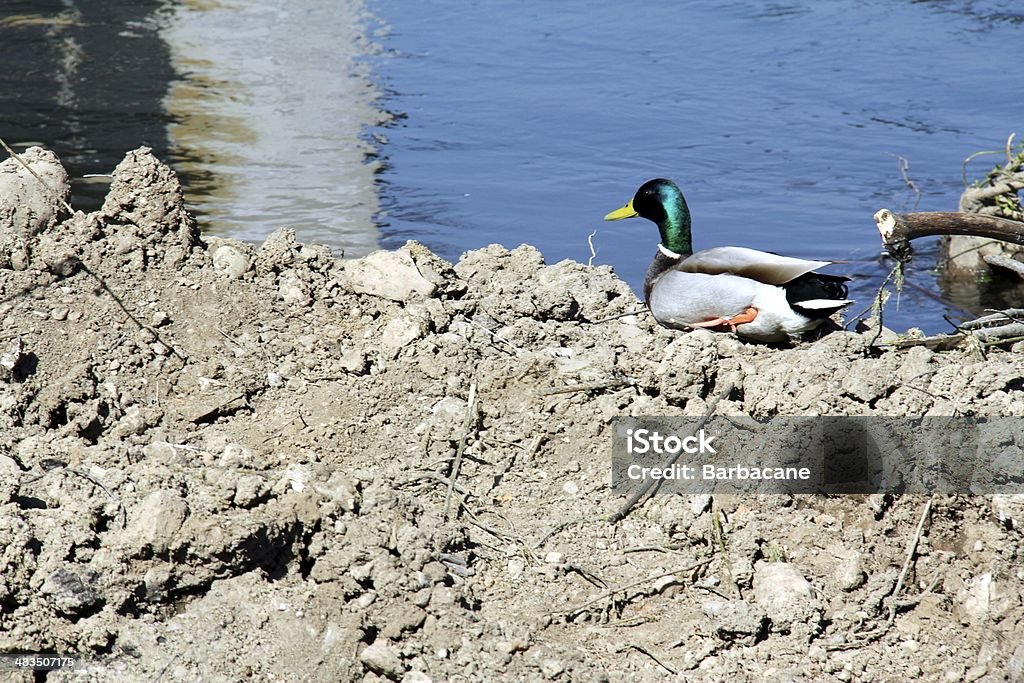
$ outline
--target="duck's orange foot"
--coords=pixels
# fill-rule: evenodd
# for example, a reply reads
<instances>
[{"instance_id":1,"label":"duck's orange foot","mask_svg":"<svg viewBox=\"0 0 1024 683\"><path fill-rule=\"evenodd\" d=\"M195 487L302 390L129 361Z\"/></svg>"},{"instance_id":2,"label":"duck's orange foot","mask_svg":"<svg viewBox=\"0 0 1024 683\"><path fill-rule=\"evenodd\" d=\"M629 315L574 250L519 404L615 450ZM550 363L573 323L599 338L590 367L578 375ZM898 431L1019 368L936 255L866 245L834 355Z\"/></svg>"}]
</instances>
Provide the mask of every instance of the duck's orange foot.
<instances>
[{"instance_id":1,"label":"duck's orange foot","mask_svg":"<svg viewBox=\"0 0 1024 683\"><path fill-rule=\"evenodd\" d=\"M754 321L758 314L758 310L751 306L740 313L730 318L725 318L721 317L692 324L693 327L708 328L712 329L717 328L728 328L731 332L735 333L738 325Z\"/></svg>"}]
</instances>

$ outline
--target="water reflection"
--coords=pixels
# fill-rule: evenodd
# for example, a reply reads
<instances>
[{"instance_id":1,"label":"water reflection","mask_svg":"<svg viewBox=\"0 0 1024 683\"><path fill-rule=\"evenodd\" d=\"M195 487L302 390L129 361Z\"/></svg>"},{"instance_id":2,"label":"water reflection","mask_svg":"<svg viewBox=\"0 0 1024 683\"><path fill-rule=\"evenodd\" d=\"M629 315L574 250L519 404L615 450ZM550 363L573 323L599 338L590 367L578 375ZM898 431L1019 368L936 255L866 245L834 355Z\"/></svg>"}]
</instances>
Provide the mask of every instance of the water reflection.
<instances>
[{"instance_id":1,"label":"water reflection","mask_svg":"<svg viewBox=\"0 0 1024 683\"><path fill-rule=\"evenodd\" d=\"M173 83L166 101L174 165L189 179L189 199L207 230L257 242L279 226L295 227L301 240L325 243L348 256L360 256L376 248L378 236L372 220L378 209L374 181L375 163L365 163L373 148L362 135L366 124L380 124L383 116L373 107L377 95L359 60L360 54L373 48L363 36L359 4L326 0L304 0L283 5L271 0L252 0L241 5L184 0L176 5L160 33L170 46L173 65L181 77Z\"/></svg>"},{"instance_id":2,"label":"water reflection","mask_svg":"<svg viewBox=\"0 0 1024 683\"><path fill-rule=\"evenodd\" d=\"M105 178L87 177L91 174L107 174L127 151L146 144L162 156L167 152L167 134L161 105L173 76L167 47L158 34L159 16L166 4L161 0L7 0L0 5L0 107L0 134L18 151L34 144L48 147L58 154L72 178L72 204L88 211L100 206L109 184Z\"/></svg>"}]
</instances>

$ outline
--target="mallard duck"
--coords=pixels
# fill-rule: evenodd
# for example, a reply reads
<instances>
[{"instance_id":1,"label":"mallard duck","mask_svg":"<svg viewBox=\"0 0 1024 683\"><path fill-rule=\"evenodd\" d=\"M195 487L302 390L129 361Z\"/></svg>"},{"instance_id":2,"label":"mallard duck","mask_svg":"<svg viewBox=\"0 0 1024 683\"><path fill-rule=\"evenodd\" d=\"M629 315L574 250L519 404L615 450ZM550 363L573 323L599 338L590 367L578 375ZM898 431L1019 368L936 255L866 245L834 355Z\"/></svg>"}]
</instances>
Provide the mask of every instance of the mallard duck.
<instances>
[{"instance_id":1,"label":"mallard duck","mask_svg":"<svg viewBox=\"0 0 1024 683\"><path fill-rule=\"evenodd\" d=\"M660 178L645 182L625 206L606 215L606 221L643 216L658 226L661 238L658 250L647 271L644 284L644 296L655 319L663 326L682 329L703 327L719 331L729 330L741 337L759 341L778 341L816 328L831 315L852 303L847 297L846 277L818 273L814 271L831 263L793 258L743 247L716 247L693 253L691 245L691 215L683 194L674 182Z\"/></svg>"}]
</instances>

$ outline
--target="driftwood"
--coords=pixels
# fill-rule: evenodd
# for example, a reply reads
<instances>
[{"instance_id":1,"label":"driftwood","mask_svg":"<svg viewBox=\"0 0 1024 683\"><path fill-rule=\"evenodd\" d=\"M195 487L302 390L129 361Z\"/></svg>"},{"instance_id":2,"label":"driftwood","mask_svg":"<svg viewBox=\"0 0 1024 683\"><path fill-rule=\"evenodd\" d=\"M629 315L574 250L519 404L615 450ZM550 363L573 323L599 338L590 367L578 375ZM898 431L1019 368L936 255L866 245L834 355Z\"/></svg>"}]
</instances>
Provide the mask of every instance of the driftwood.
<instances>
[{"instance_id":1,"label":"driftwood","mask_svg":"<svg viewBox=\"0 0 1024 683\"><path fill-rule=\"evenodd\" d=\"M1011 271L1024 279L1024 262L1015 259L1001 254L991 254L983 257L983 260L992 267L996 267Z\"/></svg>"},{"instance_id":2,"label":"driftwood","mask_svg":"<svg viewBox=\"0 0 1024 683\"><path fill-rule=\"evenodd\" d=\"M874 216L877 228L881 236L883 245L889 253L899 260L904 261L910 256L909 241L920 237L938 235L963 235L984 237L1024 245L1024 222L982 214L955 212L917 212L901 214L895 213L888 209L881 209Z\"/></svg>"},{"instance_id":3,"label":"driftwood","mask_svg":"<svg viewBox=\"0 0 1024 683\"><path fill-rule=\"evenodd\" d=\"M898 349L904 349L920 346L936 351L944 351L965 346L972 341L983 346L999 346L1024 340L1024 309L1013 308L994 312L976 319L958 324L956 334L942 334L921 338L899 339L875 344L876 346Z\"/></svg>"}]
</instances>

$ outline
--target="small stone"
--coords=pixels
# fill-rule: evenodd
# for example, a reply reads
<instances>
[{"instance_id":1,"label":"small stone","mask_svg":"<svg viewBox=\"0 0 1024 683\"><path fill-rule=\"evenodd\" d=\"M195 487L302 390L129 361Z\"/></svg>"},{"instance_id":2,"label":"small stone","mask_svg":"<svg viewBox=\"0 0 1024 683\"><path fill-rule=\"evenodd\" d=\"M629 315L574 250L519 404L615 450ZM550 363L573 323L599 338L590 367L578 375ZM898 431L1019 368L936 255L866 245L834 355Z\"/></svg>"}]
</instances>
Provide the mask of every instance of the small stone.
<instances>
[{"instance_id":1,"label":"small stone","mask_svg":"<svg viewBox=\"0 0 1024 683\"><path fill-rule=\"evenodd\" d=\"M343 511L352 513L357 511L361 502L361 498L358 487L348 476L341 472L335 471L330 476L326 482L314 484L314 489L317 493L338 504Z\"/></svg>"},{"instance_id":2,"label":"small stone","mask_svg":"<svg viewBox=\"0 0 1024 683\"><path fill-rule=\"evenodd\" d=\"M404 667L398 654L392 647L382 643L375 643L366 647L359 655L360 661L370 670L394 680L399 680L404 671Z\"/></svg>"},{"instance_id":3,"label":"small stone","mask_svg":"<svg viewBox=\"0 0 1024 683\"><path fill-rule=\"evenodd\" d=\"M750 603L745 600L728 600L717 598L712 598L705 601L702 605L702 611L709 618L717 636L724 640L752 644L763 635L767 628L768 620L764 609Z\"/></svg>"},{"instance_id":4,"label":"small stone","mask_svg":"<svg viewBox=\"0 0 1024 683\"><path fill-rule=\"evenodd\" d=\"M151 348L154 354L158 356L165 356L170 353L170 349L163 343L158 341L152 344Z\"/></svg>"},{"instance_id":5,"label":"small stone","mask_svg":"<svg viewBox=\"0 0 1024 683\"><path fill-rule=\"evenodd\" d=\"M755 601L764 608L773 625L782 627L811 622L819 608L812 586L803 576L794 564L760 560L756 563L753 584Z\"/></svg>"},{"instance_id":6,"label":"small stone","mask_svg":"<svg viewBox=\"0 0 1024 683\"><path fill-rule=\"evenodd\" d=\"M560 660L550 658L540 661L540 667L542 672L548 679L554 679L565 671L565 665Z\"/></svg>"},{"instance_id":7,"label":"small stone","mask_svg":"<svg viewBox=\"0 0 1024 683\"><path fill-rule=\"evenodd\" d=\"M84 568L80 570L64 567L54 572L46 578L41 587L42 594L47 596L58 611L68 615L79 615L103 604L103 598L93 586L97 579L93 572Z\"/></svg>"},{"instance_id":8,"label":"small stone","mask_svg":"<svg viewBox=\"0 0 1024 683\"><path fill-rule=\"evenodd\" d=\"M239 443L228 443L223 446L221 454L218 460L218 466L226 468L240 468L251 467L255 456L251 448Z\"/></svg>"},{"instance_id":9,"label":"small stone","mask_svg":"<svg viewBox=\"0 0 1024 683\"><path fill-rule=\"evenodd\" d=\"M545 561L547 564L558 565L562 564L564 560L564 556L562 552L552 551L545 554Z\"/></svg>"},{"instance_id":10,"label":"small stone","mask_svg":"<svg viewBox=\"0 0 1024 683\"><path fill-rule=\"evenodd\" d=\"M0 507L9 502L18 490L21 473L16 463L12 458L0 456Z\"/></svg>"},{"instance_id":11,"label":"small stone","mask_svg":"<svg viewBox=\"0 0 1024 683\"><path fill-rule=\"evenodd\" d=\"M247 255L239 249L232 245L225 244L218 247L214 250L212 259L215 272L219 275L235 279L241 279L249 269L251 264Z\"/></svg>"},{"instance_id":12,"label":"small stone","mask_svg":"<svg viewBox=\"0 0 1024 683\"><path fill-rule=\"evenodd\" d=\"M689 495L690 509L693 515L697 516L701 515L705 511L710 508L712 501L712 495L709 493L704 493L700 494Z\"/></svg>"},{"instance_id":13,"label":"small stone","mask_svg":"<svg viewBox=\"0 0 1024 683\"><path fill-rule=\"evenodd\" d=\"M579 493L579 485L574 481L571 480L564 483L562 488L565 493L571 495L575 495Z\"/></svg>"},{"instance_id":14,"label":"small stone","mask_svg":"<svg viewBox=\"0 0 1024 683\"><path fill-rule=\"evenodd\" d=\"M382 627L380 632L382 636L396 641L401 638L403 634L417 631L422 627L427 615L426 611L420 607L404 604L395 604L384 608L382 618Z\"/></svg>"},{"instance_id":15,"label":"small stone","mask_svg":"<svg viewBox=\"0 0 1024 683\"><path fill-rule=\"evenodd\" d=\"M863 555L858 552L853 552L847 556L841 558L834 571L834 577L838 586L842 591L847 592L854 590L864 584L866 577L863 566Z\"/></svg>"},{"instance_id":16,"label":"small stone","mask_svg":"<svg viewBox=\"0 0 1024 683\"><path fill-rule=\"evenodd\" d=\"M188 505L184 499L174 492L166 490L156 490L133 508L128 525L122 534L128 544L138 549L150 547L155 554L166 553L174 536L179 531L188 515Z\"/></svg>"},{"instance_id":17,"label":"small stone","mask_svg":"<svg viewBox=\"0 0 1024 683\"><path fill-rule=\"evenodd\" d=\"M991 506L1001 523L1005 524L1015 529L1020 529L1024 520L1024 494L1020 493L1008 494L997 493L991 496Z\"/></svg>"},{"instance_id":18,"label":"small stone","mask_svg":"<svg viewBox=\"0 0 1024 683\"><path fill-rule=\"evenodd\" d=\"M15 370L25 357L23 344L20 338L14 338L0 354L0 381L8 381L15 375Z\"/></svg>"},{"instance_id":19,"label":"small stone","mask_svg":"<svg viewBox=\"0 0 1024 683\"><path fill-rule=\"evenodd\" d=\"M50 313L51 318L58 321L62 321L66 320L69 314L69 308L65 306L59 306L52 309Z\"/></svg>"},{"instance_id":20,"label":"small stone","mask_svg":"<svg viewBox=\"0 0 1024 683\"><path fill-rule=\"evenodd\" d=\"M170 565L164 563L160 563L148 569L143 578L143 583L147 597L158 597L162 596L171 579Z\"/></svg>"},{"instance_id":21,"label":"small stone","mask_svg":"<svg viewBox=\"0 0 1024 683\"><path fill-rule=\"evenodd\" d=\"M365 374L367 367L367 359L366 354L357 349L345 349L338 358L338 364L343 371L354 374Z\"/></svg>"},{"instance_id":22,"label":"small stone","mask_svg":"<svg viewBox=\"0 0 1024 683\"><path fill-rule=\"evenodd\" d=\"M168 314L163 311L156 311L152 314L151 321L151 327L160 327L168 323L170 319Z\"/></svg>"},{"instance_id":23,"label":"small stone","mask_svg":"<svg viewBox=\"0 0 1024 683\"><path fill-rule=\"evenodd\" d=\"M283 380L280 374L276 372L269 372L267 375L267 385L274 388L279 387L283 384Z\"/></svg>"},{"instance_id":24,"label":"small stone","mask_svg":"<svg viewBox=\"0 0 1024 683\"><path fill-rule=\"evenodd\" d=\"M437 286L422 275L410 255L404 251L391 252L387 251L376 251L363 258L344 262L343 267L349 288L354 292L368 294L402 302L406 301L415 296L431 296L436 292Z\"/></svg>"},{"instance_id":25,"label":"small stone","mask_svg":"<svg viewBox=\"0 0 1024 683\"><path fill-rule=\"evenodd\" d=\"M1012 590L1008 589L1004 582L996 580L991 572L985 572L966 581L964 588L959 591L957 597L961 604L962 609L970 619L981 621L995 621L1012 612L1016 607L1016 593Z\"/></svg>"},{"instance_id":26,"label":"small stone","mask_svg":"<svg viewBox=\"0 0 1024 683\"><path fill-rule=\"evenodd\" d=\"M407 311L391 319L384 327L381 332L380 346L387 354L387 358L394 359L406 347L422 337L426 333L428 328L426 320L419 316Z\"/></svg>"}]
</instances>

